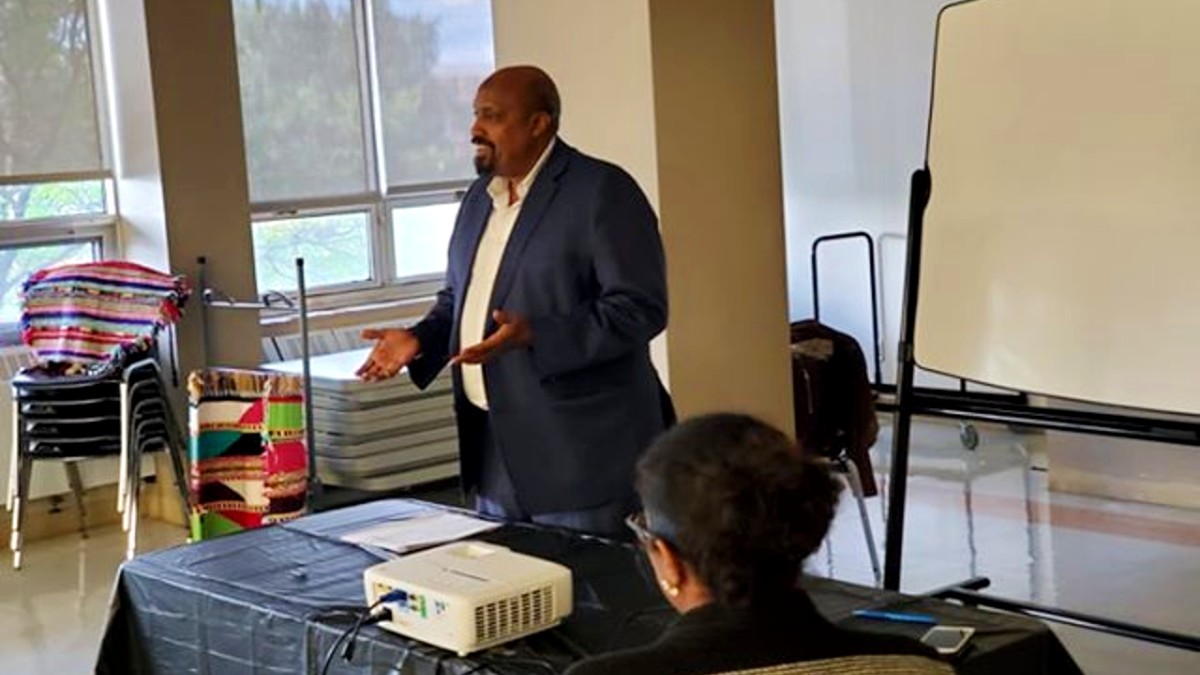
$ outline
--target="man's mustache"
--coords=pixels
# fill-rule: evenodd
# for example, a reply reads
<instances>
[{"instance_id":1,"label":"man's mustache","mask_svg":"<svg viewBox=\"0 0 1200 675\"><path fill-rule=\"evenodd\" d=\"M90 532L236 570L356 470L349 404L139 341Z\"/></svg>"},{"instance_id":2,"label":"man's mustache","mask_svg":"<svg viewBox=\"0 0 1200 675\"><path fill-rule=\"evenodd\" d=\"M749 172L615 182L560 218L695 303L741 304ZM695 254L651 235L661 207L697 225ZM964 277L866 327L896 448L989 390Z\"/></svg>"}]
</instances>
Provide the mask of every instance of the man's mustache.
<instances>
[{"instance_id":1,"label":"man's mustache","mask_svg":"<svg viewBox=\"0 0 1200 675\"><path fill-rule=\"evenodd\" d=\"M495 145L491 142L486 140L481 137L477 136L473 136L471 139L471 143L475 145L481 145L493 150L495 149Z\"/></svg>"}]
</instances>

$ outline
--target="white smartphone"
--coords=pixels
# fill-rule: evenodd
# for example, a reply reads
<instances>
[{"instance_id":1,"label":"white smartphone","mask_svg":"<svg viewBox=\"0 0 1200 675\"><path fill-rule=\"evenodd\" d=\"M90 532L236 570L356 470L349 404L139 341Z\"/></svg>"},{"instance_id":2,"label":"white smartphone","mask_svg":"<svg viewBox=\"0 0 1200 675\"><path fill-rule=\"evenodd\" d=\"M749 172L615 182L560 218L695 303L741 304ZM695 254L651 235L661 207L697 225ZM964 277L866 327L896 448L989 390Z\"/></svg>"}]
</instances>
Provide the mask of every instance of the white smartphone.
<instances>
[{"instance_id":1,"label":"white smartphone","mask_svg":"<svg viewBox=\"0 0 1200 675\"><path fill-rule=\"evenodd\" d=\"M923 643L935 649L940 653L946 655L958 654L966 645L975 632L974 627L960 626L937 625L928 630L921 639Z\"/></svg>"}]
</instances>

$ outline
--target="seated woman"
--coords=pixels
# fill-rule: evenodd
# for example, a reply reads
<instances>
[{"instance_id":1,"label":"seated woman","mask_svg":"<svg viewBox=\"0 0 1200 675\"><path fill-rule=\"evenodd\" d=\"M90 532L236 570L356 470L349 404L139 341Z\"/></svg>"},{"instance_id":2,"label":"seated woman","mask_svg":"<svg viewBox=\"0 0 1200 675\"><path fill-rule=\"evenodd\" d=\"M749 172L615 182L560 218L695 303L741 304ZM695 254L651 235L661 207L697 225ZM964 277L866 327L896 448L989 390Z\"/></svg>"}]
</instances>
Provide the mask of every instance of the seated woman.
<instances>
[{"instance_id":1,"label":"seated woman","mask_svg":"<svg viewBox=\"0 0 1200 675\"><path fill-rule=\"evenodd\" d=\"M567 671L568 675L620 674L701 675L857 655L912 655L929 658L901 659L917 666L904 672L952 673L932 649L910 638L841 629L822 617L797 583L804 559L818 549L834 517L840 485L820 461L804 457L783 433L753 418L744 415L718 414L688 420L659 437L638 464L637 487L645 510L628 521L644 547L666 599L681 615L654 644L581 661Z\"/></svg>"}]
</instances>

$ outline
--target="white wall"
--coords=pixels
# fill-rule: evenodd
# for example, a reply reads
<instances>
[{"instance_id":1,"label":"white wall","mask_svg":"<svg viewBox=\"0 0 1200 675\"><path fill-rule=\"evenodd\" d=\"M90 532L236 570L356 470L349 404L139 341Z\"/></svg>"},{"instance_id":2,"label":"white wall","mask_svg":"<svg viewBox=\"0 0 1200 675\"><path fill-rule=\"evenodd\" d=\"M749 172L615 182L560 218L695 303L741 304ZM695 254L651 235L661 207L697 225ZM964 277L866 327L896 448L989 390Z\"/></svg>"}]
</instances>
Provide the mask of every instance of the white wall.
<instances>
[{"instance_id":1,"label":"white wall","mask_svg":"<svg viewBox=\"0 0 1200 675\"><path fill-rule=\"evenodd\" d=\"M948 0L807 0L775 2L790 315L793 321L812 316L810 246L819 235L850 230L866 230L876 238L880 278L885 381L893 381L902 296L909 181L912 172L923 164L936 15ZM821 320L856 336L870 360L871 340L867 259L860 243L834 243L821 247ZM922 377L922 385L936 380Z\"/></svg>"}]
</instances>

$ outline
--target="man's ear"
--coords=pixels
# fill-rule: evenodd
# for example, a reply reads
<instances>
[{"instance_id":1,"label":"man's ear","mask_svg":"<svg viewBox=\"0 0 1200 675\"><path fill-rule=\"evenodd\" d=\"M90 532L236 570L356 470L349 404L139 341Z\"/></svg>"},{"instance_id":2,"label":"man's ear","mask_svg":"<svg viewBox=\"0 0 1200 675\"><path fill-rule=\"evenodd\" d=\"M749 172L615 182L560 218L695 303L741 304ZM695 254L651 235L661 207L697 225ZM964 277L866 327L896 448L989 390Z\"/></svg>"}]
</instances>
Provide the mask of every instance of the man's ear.
<instances>
[{"instance_id":1,"label":"man's ear","mask_svg":"<svg viewBox=\"0 0 1200 675\"><path fill-rule=\"evenodd\" d=\"M549 114L545 112L538 112L534 114L532 121L532 129L534 136L541 138L551 135L551 118Z\"/></svg>"},{"instance_id":2,"label":"man's ear","mask_svg":"<svg viewBox=\"0 0 1200 675\"><path fill-rule=\"evenodd\" d=\"M663 540L657 538L652 541L651 545L654 553L661 563L660 571L664 581L675 587L681 586L686 580L688 576L688 572L682 560L674 549Z\"/></svg>"}]
</instances>

